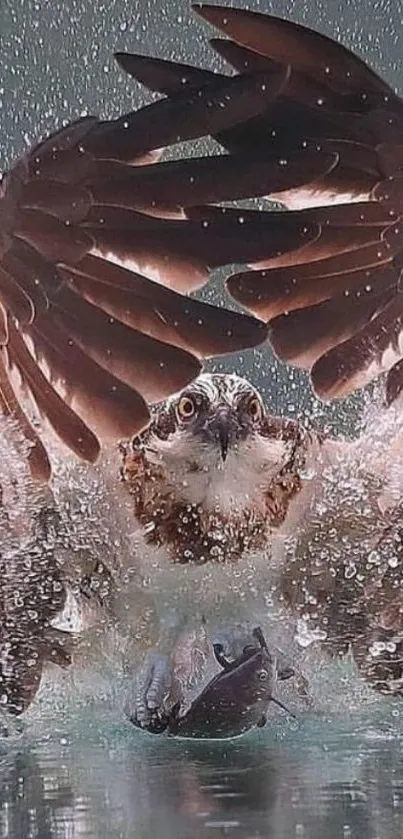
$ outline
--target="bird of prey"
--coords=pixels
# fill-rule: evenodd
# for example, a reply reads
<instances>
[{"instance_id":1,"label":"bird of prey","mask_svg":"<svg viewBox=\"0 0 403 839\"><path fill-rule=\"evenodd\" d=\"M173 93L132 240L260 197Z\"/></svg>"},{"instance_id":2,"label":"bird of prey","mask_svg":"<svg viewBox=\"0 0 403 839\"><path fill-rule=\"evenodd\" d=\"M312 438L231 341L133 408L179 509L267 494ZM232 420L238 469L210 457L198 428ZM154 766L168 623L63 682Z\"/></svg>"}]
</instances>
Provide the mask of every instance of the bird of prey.
<instances>
[{"instance_id":1,"label":"bird of prey","mask_svg":"<svg viewBox=\"0 0 403 839\"><path fill-rule=\"evenodd\" d=\"M268 336L279 357L310 370L314 388L323 398L342 396L386 369L388 402L399 394L403 377L400 310L402 100L359 59L334 42L293 23L243 10L204 5L195 10L229 37L213 40L212 45L237 71L230 76L159 59L119 54L117 59L127 72L165 98L108 123L86 116L35 145L3 175L0 197L0 399L3 412L17 420L31 446L28 457L34 478L49 478L49 457L37 431L37 411L71 450L90 463L97 459L101 440L137 436L149 423L149 407L194 381L204 358L258 344ZM174 411L189 410L190 401L175 409L175 400L160 412L161 430L156 433L156 419L125 458L123 473L148 542L164 542L188 575L190 594L193 569L203 568L208 552L221 556L235 540L233 557L258 544L264 519L265 540L292 522L291 512L302 495L299 457L304 459L310 436L291 423L271 419L262 435L266 448L265 477L257 479L264 499L255 529L248 498L257 484L249 461L242 472L245 522L235 533L228 499L241 476L230 452L234 431L219 423L212 430L225 469L217 469L217 484L210 490L209 505L219 496L218 509L226 513L208 539L197 498L206 489L202 469L179 450L192 474L193 497L184 495L192 514L190 556L185 556L183 508L172 510L172 495L152 499L163 506L161 520L147 521L148 489L141 480L141 469L159 480L160 456ZM187 296L208 280L210 269L235 263L248 266L227 280L229 294L255 317L208 305ZM224 153L162 162L160 149L209 134L221 145ZM275 197L293 212L238 209L232 202L253 197ZM262 404L254 395L257 416L245 412L235 435L242 449L242 428L257 430ZM281 479L272 490L268 450L280 459ZM224 569L223 585L232 587L231 564L215 563ZM204 572L199 591L203 597L204 579L217 588L214 575ZM313 435L319 462L324 450L320 437ZM174 466L168 479L184 483ZM22 401L27 391L36 407Z\"/></svg>"},{"instance_id":2,"label":"bird of prey","mask_svg":"<svg viewBox=\"0 0 403 839\"><path fill-rule=\"evenodd\" d=\"M321 447L319 435L315 446L312 436L295 421L270 415L265 410L262 398L250 382L234 374L206 374L202 375L182 391L155 408L151 424L144 432L122 448L123 457L122 478L133 497L134 515L144 529L147 543L165 547L174 561L182 564L237 561L247 551L266 548L271 533L285 522L291 505L301 490L300 473L305 465L308 447L315 450Z\"/></svg>"},{"instance_id":3,"label":"bird of prey","mask_svg":"<svg viewBox=\"0 0 403 839\"><path fill-rule=\"evenodd\" d=\"M388 380L388 399L399 391L399 345L400 164L401 100L366 65L338 44L295 24L247 11L204 5L194 9L230 37L211 41L214 48L238 70L231 76L142 56L117 54L120 65L144 84L164 94L164 99L111 121L83 117L33 146L2 177L0 197L0 286L1 406L4 413L17 417L31 443L30 460L34 476L50 477L49 456L20 400L21 388L32 396L37 410L69 448L92 463L99 454L100 439L124 437L139 431L149 420L147 404L161 400L196 377L202 358L262 343L269 328L272 345L281 358L312 369L313 385L321 396L341 396L380 370L392 367ZM230 294L259 319L200 303L186 296L208 280L210 268L245 262L250 267L227 280ZM209 134L216 139L227 153L160 162L162 148ZM320 207L289 213L255 212L220 206L244 198L272 196L291 206L307 206L313 196ZM324 202L349 195L356 203L323 209Z\"/></svg>"},{"instance_id":4,"label":"bird of prey","mask_svg":"<svg viewBox=\"0 0 403 839\"><path fill-rule=\"evenodd\" d=\"M381 501L391 476L395 453L388 455L396 431L386 436L388 410L384 412L384 440L374 459L375 437L363 435L358 441L335 440L296 421L269 414L259 393L247 380L234 374L202 374L197 380L156 408L149 428L122 448L122 480L132 499L133 515L141 530L136 555L143 555L148 592L152 592L161 624L161 638L136 675L133 692L127 707L129 715L139 725L154 728L172 688L177 692L176 657L187 633L194 633L203 616L212 638L221 638L231 659L248 639L250 621L272 622L277 613L278 630L308 646L306 639L327 641L324 647L333 654L341 654L351 646L359 666L374 686L386 691L401 691L401 682L394 686L400 652L395 652L380 678L379 660L369 667L370 649L385 631L382 617L400 602L396 586L400 572L400 541L402 482L395 488L397 497L385 505ZM185 670L191 680L195 678L193 663ZM169 631L163 626L169 611ZM379 590L381 581L387 586L382 594ZM195 633L194 646L201 642ZM297 630L290 630L295 619Z\"/></svg>"},{"instance_id":5,"label":"bird of prey","mask_svg":"<svg viewBox=\"0 0 403 839\"><path fill-rule=\"evenodd\" d=\"M217 155L160 162L163 148L225 130L264 111L283 82L283 72L275 79L260 71L251 78L209 77L209 84L200 91L181 91L169 101L158 102L107 122L91 116L79 119L29 148L3 175L0 187L0 409L12 424L16 420L27 444L10 447L25 476L22 460L27 457L34 481L50 478L47 426L79 457L92 463L98 459L101 441L128 437L139 432L149 421L148 405L176 391L198 376L203 358L260 344L267 335L267 326L259 319L204 303L187 296L208 280L211 268L229 263L259 260L278 252L280 236L267 230L265 219L251 230L240 229L239 219L224 220L212 229L201 220L187 218L186 207L244 198L291 185L298 172L285 171L277 158ZM40 596L40 575L62 586L52 545L44 565L34 562L35 571L21 578L20 556L29 558L31 542L21 538L15 553L5 532L2 539L4 571L1 589L3 634L1 648L3 693L10 707L20 712L38 685L43 660L49 655L42 638L50 613L64 602L62 589L48 609L30 609ZM38 666L27 671L27 638L35 635L20 615L37 612L37 638L31 642ZM307 228L291 221L282 245L304 240ZM329 154L311 154L312 173L318 174L329 167ZM4 457L2 483L13 477ZM49 537L33 527L43 548ZM9 593L18 592L18 609ZM11 668L9 649L16 666Z\"/></svg>"}]
</instances>

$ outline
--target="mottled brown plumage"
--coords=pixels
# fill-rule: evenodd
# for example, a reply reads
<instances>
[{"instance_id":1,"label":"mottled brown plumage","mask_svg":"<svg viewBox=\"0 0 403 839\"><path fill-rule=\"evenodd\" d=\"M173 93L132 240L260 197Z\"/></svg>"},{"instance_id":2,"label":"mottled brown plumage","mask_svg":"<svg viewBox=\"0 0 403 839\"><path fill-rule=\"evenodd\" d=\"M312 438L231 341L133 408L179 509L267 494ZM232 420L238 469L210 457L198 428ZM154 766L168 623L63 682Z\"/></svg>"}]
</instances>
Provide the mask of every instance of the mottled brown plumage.
<instances>
[{"instance_id":1,"label":"mottled brown plumage","mask_svg":"<svg viewBox=\"0 0 403 839\"><path fill-rule=\"evenodd\" d=\"M216 445L214 440L206 440L205 457L193 447L198 438L196 430L194 440L188 437L183 459L178 454L178 470L183 469L184 484L182 488L171 475L175 457L175 450L183 432L177 409L183 394L155 409L151 424L141 436L122 446L122 478L133 498L134 515L144 529L145 540L148 544L166 548L176 562L235 562L249 551L266 550L271 532L282 525L287 517L289 506L301 489L300 471L304 469L306 449L309 443L309 435L304 435L296 422L265 414L250 430L250 459L269 457L271 440L281 441L287 452L272 478L265 476L262 460L262 488L259 483L259 463L253 462L252 467L256 469L256 488L243 491L241 474L238 485L231 483L231 461L241 455L243 439L233 441L224 462L210 463L210 456ZM256 398L254 389L240 377L204 375L184 392L187 398L206 400L203 410L211 410L212 422L226 402L233 415L242 410L242 403L237 407L237 386L240 396L249 392L249 398ZM192 485L205 471L210 473L212 486L222 476L224 483L227 475L234 503L222 505L219 488L214 502L209 495L209 487L196 503L192 501ZM262 447L253 448L254 435ZM223 486L221 492L226 493L228 488ZM269 445L265 453L265 439ZM249 440L245 430L245 443Z\"/></svg>"}]
</instances>

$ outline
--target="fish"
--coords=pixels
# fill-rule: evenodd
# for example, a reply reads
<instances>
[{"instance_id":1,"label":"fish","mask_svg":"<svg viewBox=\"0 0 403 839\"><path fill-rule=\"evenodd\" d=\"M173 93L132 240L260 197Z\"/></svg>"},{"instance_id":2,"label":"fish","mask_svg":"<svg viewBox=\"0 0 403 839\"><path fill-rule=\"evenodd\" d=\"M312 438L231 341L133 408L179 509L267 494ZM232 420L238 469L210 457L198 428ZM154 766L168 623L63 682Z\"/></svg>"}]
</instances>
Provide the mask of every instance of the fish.
<instances>
[{"instance_id":1,"label":"fish","mask_svg":"<svg viewBox=\"0 0 403 839\"><path fill-rule=\"evenodd\" d=\"M180 714L180 702L175 705L166 721L166 728L169 734L180 737L220 739L237 737L256 727L260 728L266 724L268 705L273 702L294 717L285 705L272 694L276 680L290 679L294 674L294 670L288 666L278 670L275 658L270 652L260 627L256 627L252 633L258 644L245 646L242 654L232 662L226 660L221 644L213 644L215 658L223 669L215 675L183 715Z\"/></svg>"}]
</instances>

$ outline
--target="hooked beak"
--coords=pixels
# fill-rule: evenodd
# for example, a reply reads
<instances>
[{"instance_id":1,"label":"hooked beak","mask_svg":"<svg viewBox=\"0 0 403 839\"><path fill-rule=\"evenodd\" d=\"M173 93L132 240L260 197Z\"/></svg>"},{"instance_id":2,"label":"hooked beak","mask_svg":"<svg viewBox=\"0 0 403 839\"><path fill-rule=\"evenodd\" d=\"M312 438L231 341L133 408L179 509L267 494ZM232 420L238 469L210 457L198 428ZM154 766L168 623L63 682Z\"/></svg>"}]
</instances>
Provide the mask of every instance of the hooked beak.
<instances>
[{"instance_id":1,"label":"hooked beak","mask_svg":"<svg viewBox=\"0 0 403 839\"><path fill-rule=\"evenodd\" d=\"M217 409L214 416L209 424L209 428L210 432L218 442L220 447L221 457L224 463L227 457L229 448L234 438L236 430L236 425L233 414L227 406L223 406L222 408Z\"/></svg>"}]
</instances>

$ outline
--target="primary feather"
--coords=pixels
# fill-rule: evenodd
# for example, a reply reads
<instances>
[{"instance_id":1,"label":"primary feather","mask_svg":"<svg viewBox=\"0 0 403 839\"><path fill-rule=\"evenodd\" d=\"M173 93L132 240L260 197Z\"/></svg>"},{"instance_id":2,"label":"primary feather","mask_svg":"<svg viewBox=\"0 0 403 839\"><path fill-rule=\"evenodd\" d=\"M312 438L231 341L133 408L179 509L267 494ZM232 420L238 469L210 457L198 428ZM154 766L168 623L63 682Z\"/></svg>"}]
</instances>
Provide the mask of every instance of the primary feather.
<instances>
[{"instance_id":1,"label":"primary feather","mask_svg":"<svg viewBox=\"0 0 403 839\"><path fill-rule=\"evenodd\" d=\"M401 226L403 139L402 99L360 59L332 40L294 23L248 11L201 4L194 9L228 38L212 39L212 46L236 69L232 77L170 61L120 53L116 56L123 69L165 98L106 123L89 116L70 124L32 148L3 176L0 195L0 326L3 411L19 417L35 450L36 474L49 475L49 457L24 412L18 388L8 372L17 369L20 383L30 391L40 411L68 447L89 461L96 459L102 438L136 435L149 421L148 403L163 399L197 377L203 358L263 342L269 325L272 344L279 357L310 370L314 386L323 398L344 395L384 370L389 371L386 394L391 401L403 388L403 350L400 284L403 251ZM186 296L208 280L211 267L246 262L249 267L228 279L229 293L260 320L202 303ZM225 154L160 162L162 148L209 134L223 146ZM274 197L294 212L257 212L212 206L258 196Z\"/></svg>"},{"instance_id":2,"label":"primary feather","mask_svg":"<svg viewBox=\"0 0 403 839\"><path fill-rule=\"evenodd\" d=\"M273 95L263 72L251 78L214 78L204 92L180 94L171 101L159 102L106 123L89 116L67 126L32 148L3 176L0 195L0 265L1 345L4 391L13 387L6 371L17 368L22 385L30 391L38 408L67 446L90 462L99 454L99 437L120 437L139 432L149 421L147 403L161 400L197 376L203 358L260 343L268 333L263 323L244 315L216 308L183 296L208 280L210 267L248 258L261 258L274 251L261 226L253 238L233 236L239 225L227 220L210 232L200 220L187 220L183 208L189 205L259 194L269 187L269 178L263 185L265 162L224 156L160 163L154 152L163 146L223 130L262 111ZM16 390L13 399L3 398L3 411L19 416L35 448L36 472L48 478L49 460L21 405Z\"/></svg>"},{"instance_id":3,"label":"primary feather","mask_svg":"<svg viewBox=\"0 0 403 839\"><path fill-rule=\"evenodd\" d=\"M403 387L402 305L400 292L403 246L401 222L403 141L403 101L367 64L340 44L301 25L257 12L203 4L194 6L196 12L226 37L211 39L212 47L234 67L240 78L251 78L257 72L265 72L273 80L284 79L265 111L213 135L232 156L266 157L268 171L272 171L274 159L290 175L287 183L266 191L266 195L282 202L293 213L255 213L265 219L272 244L278 239L280 253L258 262L254 269L231 276L227 287L234 298L270 324L270 338L279 357L310 370L314 388L323 399L345 395L375 377L379 372L388 371L387 398L392 401ZM130 73L148 86L172 98L180 90L205 89L210 77L189 66L134 56L128 64ZM283 238L291 224L296 230L301 223L315 230L297 245L292 239L287 250ZM315 174L314 167L324 155L334 156L327 169ZM218 216L206 207L203 215L206 225ZM244 219L252 230L258 220L246 212Z\"/></svg>"}]
</instances>

